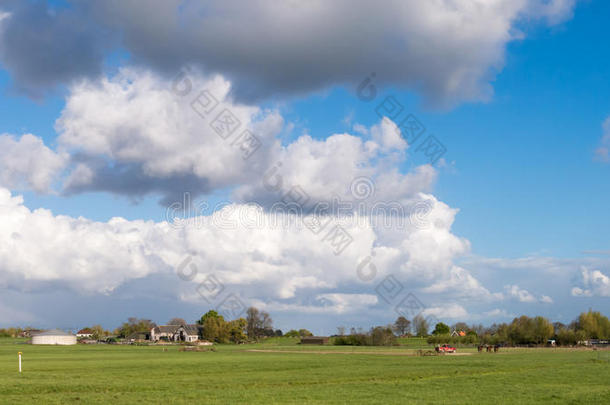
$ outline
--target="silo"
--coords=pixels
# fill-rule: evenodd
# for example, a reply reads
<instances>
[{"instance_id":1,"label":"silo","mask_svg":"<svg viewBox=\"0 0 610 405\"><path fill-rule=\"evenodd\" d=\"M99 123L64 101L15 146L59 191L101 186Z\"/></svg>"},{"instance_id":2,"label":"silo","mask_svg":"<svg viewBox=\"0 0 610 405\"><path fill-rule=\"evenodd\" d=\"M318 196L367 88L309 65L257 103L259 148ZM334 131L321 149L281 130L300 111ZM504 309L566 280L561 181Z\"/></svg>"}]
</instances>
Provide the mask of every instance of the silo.
<instances>
[{"instance_id":1,"label":"silo","mask_svg":"<svg viewBox=\"0 0 610 405\"><path fill-rule=\"evenodd\" d=\"M32 344L59 345L72 345L76 344L76 336L57 329L55 330L51 330L36 334L32 338Z\"/></svg>"}]
</instances>

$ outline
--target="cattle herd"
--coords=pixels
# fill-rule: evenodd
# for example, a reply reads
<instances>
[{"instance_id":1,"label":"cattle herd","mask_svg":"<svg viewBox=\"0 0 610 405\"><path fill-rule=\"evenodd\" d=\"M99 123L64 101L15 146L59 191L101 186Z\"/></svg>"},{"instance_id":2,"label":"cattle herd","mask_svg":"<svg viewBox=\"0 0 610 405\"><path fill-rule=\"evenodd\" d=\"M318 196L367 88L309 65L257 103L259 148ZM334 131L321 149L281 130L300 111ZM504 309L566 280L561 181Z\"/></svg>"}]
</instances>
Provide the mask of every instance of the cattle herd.
<instances>
[{"instance_id":1,"label":"cattle herd","mask_svg":"<svg viewBox=\"0 0 610 405\"><path fill-rule=\"evenodd\" d=\"M487 352L498 352L500 347L500 345L496 345L498 344L494 345L479 345L478 348L478 352L483 352L484 350Z\"/></svg>"}]
</instances>

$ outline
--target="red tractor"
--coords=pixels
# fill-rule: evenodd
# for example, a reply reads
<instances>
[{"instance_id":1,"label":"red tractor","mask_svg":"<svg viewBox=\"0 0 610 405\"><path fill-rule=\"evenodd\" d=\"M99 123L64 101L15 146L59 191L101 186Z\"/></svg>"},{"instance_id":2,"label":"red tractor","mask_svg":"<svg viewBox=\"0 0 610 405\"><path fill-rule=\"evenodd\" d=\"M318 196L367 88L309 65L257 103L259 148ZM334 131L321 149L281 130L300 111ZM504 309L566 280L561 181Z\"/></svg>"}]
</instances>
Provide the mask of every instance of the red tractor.
<instances>
[{"instance_id":1,"label":"red tractor","mask_svg":"<svg viewBox=\"0 0 610 405\"><path fill-rule=\"evenodd\" d=\"M446 353L454 353L456 352L456 348L451 346L447 344L442 344L444 345L438 346L436 347L436 351L443 354Z\"/></svg>"}]
</instances>

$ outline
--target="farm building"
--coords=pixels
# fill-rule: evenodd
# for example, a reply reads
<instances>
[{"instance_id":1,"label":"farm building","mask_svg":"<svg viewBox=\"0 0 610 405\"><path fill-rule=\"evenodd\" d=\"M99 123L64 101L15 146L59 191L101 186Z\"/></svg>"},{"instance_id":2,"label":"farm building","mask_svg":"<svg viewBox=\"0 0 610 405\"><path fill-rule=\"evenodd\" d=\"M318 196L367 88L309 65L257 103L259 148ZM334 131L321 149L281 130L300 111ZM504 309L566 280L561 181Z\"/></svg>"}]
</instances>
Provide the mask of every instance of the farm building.
<instances>
[{"instance_id":1,"label":"farm building","mask_svg":"<svg viewBox=\"0 0 610 405\"><path fill-rule=\"evenodd\" d=\"M38 333L32 336L32 344L39 345L72 345L76 344L76 336L72 334L56 329Z\"/></svg>"},{"instance_id":2,"label":"farm building","mask_svg":"<svg viewBox=\"0 0 610 405\"><path fill-rule=\"evenodd\" d=\"M598 347L610 347L610 340L604 339L590 339L589 343L591 346Z\"/></svg>"},{"instance_id":3,"label":"farm building","mask_svg":"<svg viewBox=\"0 0 610 405\"><path fill-rule=\"evenodd\" d=\"M310 337L305 337L301 338L301 344L315 344L320 345L327 344L329 341L329 337L315 336L308 336Z\"/></svg>"},{"instance_id":4,"label":"farm building","mask_svg":"<svg viewBox=\"0 0 610 405\"><path fill-rule=\"evenodd\" d=\"M158 326L152 329L150 335L150 339L153 341L157 341L161 340L177 342L195 342L200 340L202 333L202 326L194 324L188 325L166 325Z\"/></svg>"},{"instance_id":5,"label":"farm building","mask_svg":"<svg viewBox=\"0 0 610 405\"><path fill-rule=\"evenodd\" d=\"M200 337L200 329L199 325L181 325L175 335L175 341L193 342L198 341Z\"/></svg>"}]
</instances>

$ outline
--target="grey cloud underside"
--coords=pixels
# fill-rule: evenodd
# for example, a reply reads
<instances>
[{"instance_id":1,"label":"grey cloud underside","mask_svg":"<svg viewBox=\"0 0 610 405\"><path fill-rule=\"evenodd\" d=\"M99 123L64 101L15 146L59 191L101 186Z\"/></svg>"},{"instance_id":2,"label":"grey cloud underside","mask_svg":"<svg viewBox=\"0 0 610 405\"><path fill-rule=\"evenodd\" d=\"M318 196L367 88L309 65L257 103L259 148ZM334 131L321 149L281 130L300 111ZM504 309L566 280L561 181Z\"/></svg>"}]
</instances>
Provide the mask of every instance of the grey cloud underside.
<instances>
[{"instance_id":1,"label":"grey cloud underside","mask_svg":"<svg viewBox=\"0 0 610 405\"><path fill-rule=\"evenodd\" d=\"M151 177L144 172L140 164L128 164L102 165L98 163L95 167L95 173L92 180L86 184L70 185L63 190L64 194L71 195L89 191L96 192L103 191L125 196L137 200L147 195L160 195L159 205L168 206L177 201L183 201L185 189L194 197L206 194L211 191L208 180L191 174L174 175L170 177Z\"/></svg>"},{"instance_id":2,"label":"grey cloud underside","mask_svg":"<svg viewBox=\"0 0 610 405\"><path fill-rule=\"evenodd\" d=\"M52 14L42 5L28 2L10 2L10 18L6 18L0 26L0 59L2 66L11 72L18 88L33 97L40 97L44 89L82 77L99 75L101 71L104 46L103 42L104 34L93 21L83 17L82 12L78 10L66 10ZM0 4L0 8L7 4Z\"/></svg>"},{"instance_id":3,"label":"grey cloud underside","mask_svg":"<svg viewBox=\"0 0 610 405\"><path fill-rule=\"evenodd\" d=\"M545 18L551 23L557 22L570 13L574 2L557 0L549 2L538 0L508 1L504 4L484 4L406 1L357 2L342 0L331 2L274 2L263 0L244 2L222 1L118 1L111 1L88 3L74 1L72 8L47 12L45 2L7 8L13 14L5 25L2 37L2 62L14 75L20 86L29 89L43 87L84 75L97 75L105 51L122 47L129 51L132 61L171 75L186 64L197 65L208 73L221 73L235 84L234 93L239 100L251 102L274 96L282 97L307 93L336 84L353 87L371 72L375 72L377 86L392 85L421 90L427 100L444 104L485 99L491 94L490 80L502 65L505 44L514 38L513 24L521 18Z\"/></svg>"}]
</instances>

